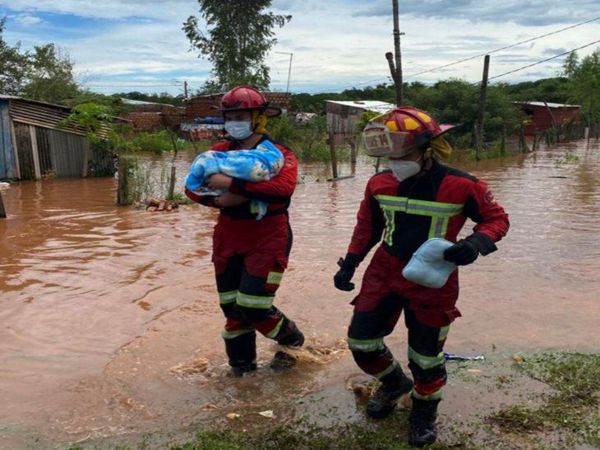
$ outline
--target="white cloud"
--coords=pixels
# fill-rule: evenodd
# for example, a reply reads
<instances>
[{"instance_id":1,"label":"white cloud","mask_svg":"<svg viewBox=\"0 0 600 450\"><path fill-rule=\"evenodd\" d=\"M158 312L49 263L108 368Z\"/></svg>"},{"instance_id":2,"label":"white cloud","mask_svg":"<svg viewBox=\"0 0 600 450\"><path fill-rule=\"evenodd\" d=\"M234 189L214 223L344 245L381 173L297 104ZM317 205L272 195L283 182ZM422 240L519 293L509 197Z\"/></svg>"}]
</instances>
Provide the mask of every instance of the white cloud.
<instances>
[{"instance_id":1,"label":"white cloud","mask_svg":"<svg viewBox=\"0 0 600 450\"><path fill-rule=\"evenodd\" d=\"M26 26L31 26L36 25L42 23L42 19L36 16L27 14L22 14L15 17L14 20L21 25Z\"/></svg>"},{"instance_id":2,"label":"white cloud","mask_svg":"<svg viewBox=\"0 0 600 450\"><path fill-rule=\"evenodd\" d=\"M177 93L179 89L172 80L191 80L195 89L206 79L211 64L188 51L189 45L181 29L182 23L189 15L197 13L198 3L193 0L105 0L101 2L89 0L0 0L0 4L23 16L37 17L46 13L74 14L90 18L103 19L101 31L80 30L82 36L64 33L54 40L71 54L80 78L94 88L103 85L106 92L111 85L137 83L148 85L162 84ZM356 15L364 3L357 0L330 0L326 2L314 0L274 0L275 12L293 15L292 21L277 32L279 42L273 52L294 52L290 87L293 91L335 89L339 90L375 80L383 82L388 80L389 72L384 53L393 50L391 15ZM461 1L461 13L452 18L431 14L401 15L403 64L405 74L410 75L558 29L564 25L530 26L506 23L508 12L504 11L503 21L474 22L464 16L469 14L469 1ZM574 48L597 39L600 24L596 22L492 55L490 76L496 75L553 55L555 50ZM429 82L455 76L476 82L481 76L482 60L478 59L425 74L407 80ZM285 55L273 53L266 59L271 69L272 87L284 90L287 81L289 58ZM555 76L562 61L557 60L518 73L501 81L524 79L544 73L548 76ZM24 45L40 44L49 40L43 32L31 27L6 35L23 41ZM553 18L561 4L557 0L548 2L536 19L538 23L544 23ZM477 4L475 11L481 15L484 2ZM594 51L592 47L579 52L584 55Z\"/></svg>"}]
</instances>

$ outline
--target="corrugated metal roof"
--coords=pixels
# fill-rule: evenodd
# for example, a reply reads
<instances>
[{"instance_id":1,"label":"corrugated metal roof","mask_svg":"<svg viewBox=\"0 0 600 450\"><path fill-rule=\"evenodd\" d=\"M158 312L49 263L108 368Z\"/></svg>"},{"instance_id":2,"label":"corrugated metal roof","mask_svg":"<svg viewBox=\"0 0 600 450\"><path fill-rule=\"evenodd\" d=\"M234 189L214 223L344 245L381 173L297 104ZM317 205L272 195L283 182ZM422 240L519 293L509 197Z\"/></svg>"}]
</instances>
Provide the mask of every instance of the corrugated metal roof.
<instances>
[{"instance_id":1,"label":"corrugated metal roof","mask_svg":"<svg viewBox=\"0 0 600 450\"><path fill-rule=\"evenodd\" d=\"M38 102L34 102L18 98L16 99L10 99L9 110L9 114L14 121L36 126L53 129L59 129L63 131L75 134L82 135L86 134L83 128L72 125L61 127L59 125L61 121L69 116L71 110L66 107L61 107L57 105L45 104Z\"/></svg>"},{"instance_id":2,"label":"corrugated metal roof","mask_svg":"<svg viewBox=\"0 0 600 450\"><path fill-rule=\"evenodd\" d=\"M381 101L372 101L368 100L362 101L347 101L327 100L324 102L357 108L380 113L384 113L396 107L393 104Z\"/></svg>"},{"instance_id":3,"label":"corrugated metal roof","mask_svg":"<svg viewBox=\"0 0 600 450\"><path fill-rule=\"evenodd\" d=\"M512 103L523 105L528 105L544 107L554 108L565 108L563 107L579 108L582 106L581 105L559 104L561 103L544 102L534 101L520 102L516 101Z\"/></svg>"}]
</instances>

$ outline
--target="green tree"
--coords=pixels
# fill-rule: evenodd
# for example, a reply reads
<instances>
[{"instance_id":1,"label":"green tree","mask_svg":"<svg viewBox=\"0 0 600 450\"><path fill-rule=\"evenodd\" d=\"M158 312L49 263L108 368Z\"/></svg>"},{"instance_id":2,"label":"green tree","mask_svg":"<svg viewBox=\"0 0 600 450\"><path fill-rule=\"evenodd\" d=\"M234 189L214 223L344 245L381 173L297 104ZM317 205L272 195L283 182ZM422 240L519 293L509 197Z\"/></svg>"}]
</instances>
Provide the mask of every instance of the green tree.
<instances>
[{"instance_id":1,"label":"green tree","mask_svg":"<svg viewBox=\"0 0 600 450\"><path fill-rule=\"evenodd\" d=\"M265 11L271 6L272 0L231 0L227 1L215 0L198 0L200 7L200 13L206 24L207 31L203 32L199 26L199 18L191 15L184 24L183 29L192 46L200 52L199 56L207 58L213 65L213 79L206 82L204 93L223 91L240 84L251 84L261 89L267 88L270 82L269 69L264 62L265 55L276 43L274 28L284 26L292 17Z\"/></svg>"},{"instance_id":2,"label":"green tree","mask_svg":"<svg viewBox=\"0 0 600 450\"><path fill-rule=\"evenodd\" d=\"M586 114L589 121L597 123L600 119L600 47L591 54L583 58L578 62L572 66L569 75L569 89L571 101L581 105L583 110Z\"/></svg>"},{"instance_id":3,"label":"green tree","mask_svg":"<svg viewBox=\"0 0 600 450\"><path fill-rule=\"evenodd\" d=\"M13 46L8 45L4 40L2 35L5 29L6 18L0 18L0 93L11 95L20 95L24 84L27 78L30 63L26 54L21 53L20 44Z\"/></svg>"},{"instance_id":4,"label":"green tree","mask_svg":"<svg viewBox=\"0 0 600 450\"><path fill-rule=\"evenodd\" d=\"M28 76L28 80L21 93L26 97L34 100L43 101L51 103L60 103L67 99L75 97L78 93L79 89L73 75L73 64L69 57L52 43L41 46L35 46L33 52L28 55L30 60L30 70Z\"/></svg>"}]
</instances>

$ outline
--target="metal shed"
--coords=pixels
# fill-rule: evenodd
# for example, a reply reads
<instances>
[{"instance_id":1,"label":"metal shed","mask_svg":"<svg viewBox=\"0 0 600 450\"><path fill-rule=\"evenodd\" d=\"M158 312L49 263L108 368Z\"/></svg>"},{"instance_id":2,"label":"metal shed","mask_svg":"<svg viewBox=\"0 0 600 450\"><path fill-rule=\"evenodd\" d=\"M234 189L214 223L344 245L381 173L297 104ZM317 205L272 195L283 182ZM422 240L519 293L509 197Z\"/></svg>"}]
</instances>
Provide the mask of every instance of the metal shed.
<instances>
[{"instance_id":1,"label":"metal shed","mask_svg":"<svg viewBox=\"0 0 600 450\"><path fill-rule=\"evenodd\" d=\"M527 102L512 102L521 108L528 118L524 131L526 135L533 135L537 132L543 131L552 127L556 127L568 122L580 123L580 114L581 106L546 102L531 101Z\"/></svg>"},{"instance_id":2,"label":"metal shed","mask_svg":"<svg viewBox=\"0 0 600 450\"><path fill-rule=\"evenodd\" d=\"M394 108L393 104L381 101L342 101L326 100L327 131L334 136L336 144L340 144L349 138L353 138L356 134L356 125L364 112L369 111L377 112L382 114Z\"/></svg>"},{"instance_id":3,"label":"metal shed","mask_svg":"<svg viewBox=\"0 0 600 450\"><path fill-rule=\"evenodd\" d=\"M0 179L14 179L18 180L39 179L45 176L68 177L87 177L91 161L94 167L108 164L107 156L92 150L83 130L73 126L60 127L60 122L72 112L68 107L29 100L12 96L0 95Z\"/></svg>"}]
</instances>

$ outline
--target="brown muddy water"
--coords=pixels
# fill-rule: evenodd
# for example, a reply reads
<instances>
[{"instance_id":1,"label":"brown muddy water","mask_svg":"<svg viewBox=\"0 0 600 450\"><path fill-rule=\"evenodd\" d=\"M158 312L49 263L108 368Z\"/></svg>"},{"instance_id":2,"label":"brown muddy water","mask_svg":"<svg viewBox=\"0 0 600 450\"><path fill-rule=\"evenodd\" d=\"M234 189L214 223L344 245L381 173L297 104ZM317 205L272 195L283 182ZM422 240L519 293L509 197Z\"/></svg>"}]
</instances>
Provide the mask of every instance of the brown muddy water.
<instances>
[{"instance_id":1,"label":"brown muddy water","mask_svg":"<svg viewBox=\"0 0 600 450\"><path fill-rule=\"evenodd\" d=\"M342 418L359 421L353 394L345 388L359 374L342 342L351 313L350 294L334 290L332 281L337 259L345 253L364 186L374 167L364 162L354 178L332 183L326 182L327 170L319 165L304 165L290 213L295 238L290 266L275 302L300 324L308 338L307 349L299 354L299 365L285 375L271 373L266 367L246 379L228 379L220 334L223 322L214 290L210 245L215 213L200 206L185 206L171 213L155 213L114 207L115 185L114 179L52 180L15 184L3 195L9 218L0 222L0 448L50 447L108 437L138 435L153 431L176 433L227 422L226 413L253 414L257 423L274 420L255 413L271 409L279 421L291 420L293 415L319 415L320 406L343 408ZM599 346L600 236L600 145L578 142L510 159L454 164L486 179L511 217L510 233L499 245L499 251L462 270L460 308L463 315L451 328L446 351L501 358L514 352L554 349L597 351ZM452 378L442 414L473 409L477 394L466 389L452 392ZM388 341L401 361L405 362L405 335L401 326ZM259 360L266 366L276 346L259 337ZM189 162L181 160L180 173Z\"/></svg>"}]
</instances>

